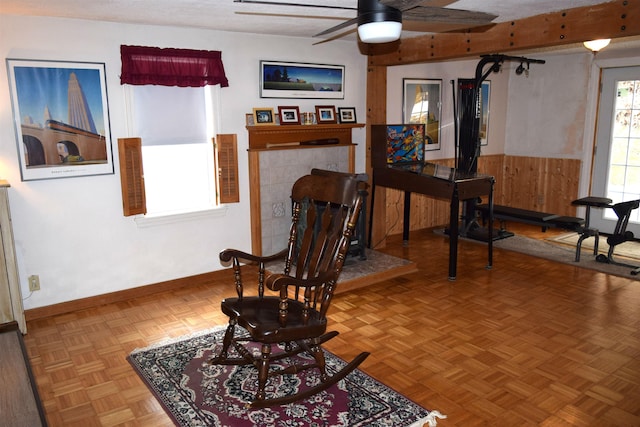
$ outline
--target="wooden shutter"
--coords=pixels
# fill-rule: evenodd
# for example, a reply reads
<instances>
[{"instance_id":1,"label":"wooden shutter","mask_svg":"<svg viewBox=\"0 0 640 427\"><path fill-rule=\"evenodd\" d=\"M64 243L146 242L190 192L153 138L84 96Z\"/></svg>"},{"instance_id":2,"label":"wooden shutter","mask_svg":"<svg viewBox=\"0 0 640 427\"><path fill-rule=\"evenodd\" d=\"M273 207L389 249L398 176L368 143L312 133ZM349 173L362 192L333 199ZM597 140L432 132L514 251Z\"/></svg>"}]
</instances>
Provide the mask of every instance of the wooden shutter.
<instances>
[{"instance_id":1,"label":"wooden shutter","mask_svg":"<svg viewBox=\"0 0 640 427\"><path fill-rule=\"evenodd\" d=\"M124 216L130 216L140 214L146 214L146 202L142 161L141 138L119 138L118 144L121 184L122 192L123 210Z\"/></svg>"},{"instance_id":2,"label":"wooden shutter","mask_svg":"<svg viewBox=\"0 0 640 427\"><path fill-rule=\"evenodd\" d=\"M239 197L238 170L237 147L237 134L217 134L217 144L215 137L213 141L215 149L217 150L217 154L216 158L218 163L216 166L218 171L218 186L219 190L218 199L218 203L239 203Z\"/></svg>"}]
</instances>

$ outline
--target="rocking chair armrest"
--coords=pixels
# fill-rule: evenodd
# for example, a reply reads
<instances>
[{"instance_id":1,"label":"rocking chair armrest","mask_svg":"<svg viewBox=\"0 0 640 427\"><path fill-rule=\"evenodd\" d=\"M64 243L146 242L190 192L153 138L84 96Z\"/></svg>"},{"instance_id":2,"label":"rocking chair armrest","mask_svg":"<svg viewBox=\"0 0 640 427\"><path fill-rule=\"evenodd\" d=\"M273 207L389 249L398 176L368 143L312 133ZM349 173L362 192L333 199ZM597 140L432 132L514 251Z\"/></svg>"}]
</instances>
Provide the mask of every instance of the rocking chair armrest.
<instances>
[{"instance_id":1,"label":"rocking chair armrest","mask_svg":"<svg viewBox=\"0 0 640 427\"><path fill-rule=\"evenodd\" d=\"M315 278L307 279L299 279L295 277L283 274L272 274L267 277L266 282L267 288L273 291L280 291L285 287L290 285L304 287L311 287L320 285L330 279L330 273L325 273Z\"/></svg>"},{"instance_id":2,"label":"rocking chair armrest","mask_svg":"<svg viewBox=\"0 0 640 427\"><path fill-rule=\"evenodd\" d=\"M248 253L241 250L233 249L226 249L221 251L219 255L219 259L223 262L228 262L232 259L242 260L247 261L259 263L265 263L273 261L280 259L283 259L287 252L286 249L279 252L275 254L267 256L261 256Z\"/></svg>"}]
</instances>

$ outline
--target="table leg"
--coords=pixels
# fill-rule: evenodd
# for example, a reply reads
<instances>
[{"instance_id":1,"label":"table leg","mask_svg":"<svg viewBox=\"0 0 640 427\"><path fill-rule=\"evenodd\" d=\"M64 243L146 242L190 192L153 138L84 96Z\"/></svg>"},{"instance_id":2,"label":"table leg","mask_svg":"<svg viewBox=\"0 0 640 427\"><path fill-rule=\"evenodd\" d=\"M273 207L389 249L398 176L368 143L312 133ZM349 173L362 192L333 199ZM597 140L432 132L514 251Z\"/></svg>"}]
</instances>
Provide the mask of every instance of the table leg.
<instances>
[{"instance_id":1,"label":"table leg","mask_svg":"<svg viewBox=\"0 0 640 427\"><path fill-rule=\"evenodd\" d=\"M455 189L451 199L450 212L449 238L450 242L449 249L449 275L448 279L452 281L456 280L457 260L457 252L459 229L458 221L459 211L459 201L457 189Z\"/></svg>"},{"instance_id":2,"label":"table leg","mask_svg":"<svg viewBox=\"0 0 640 427\"><path fill-rule=\"evenodd\" d=\"M369 204L370 202L370 208L369 229L367 243L367 247L371 249L372 247L372 242L373 220L374 205L375 197L375 189L376 191L375 179L372 180L370 199Z\"/></svg>"},{"instance_id":3,"label":"table leg","mask_svg":"<svg viewBox=\"0 0 640 427\"><path fill-rule=\"evenodd\" d=\"M403 242L405 246L409 240L410 222L410 218L411 198L411 192L405 190L404 197L404 206L403 229Z\"/></svg>"},{"instance_id":4,"label":"table leg","mask_svg":"<svg viewBox=\"0 0 640 427\"><path fill-rule=\"evenodd\" d=\"M488 233L488 262L487 269L492 269L493 249L493 215L494 205L493 194L494 182L492 181L488 199L489 207Z\"/></svg>"}]
</instances>

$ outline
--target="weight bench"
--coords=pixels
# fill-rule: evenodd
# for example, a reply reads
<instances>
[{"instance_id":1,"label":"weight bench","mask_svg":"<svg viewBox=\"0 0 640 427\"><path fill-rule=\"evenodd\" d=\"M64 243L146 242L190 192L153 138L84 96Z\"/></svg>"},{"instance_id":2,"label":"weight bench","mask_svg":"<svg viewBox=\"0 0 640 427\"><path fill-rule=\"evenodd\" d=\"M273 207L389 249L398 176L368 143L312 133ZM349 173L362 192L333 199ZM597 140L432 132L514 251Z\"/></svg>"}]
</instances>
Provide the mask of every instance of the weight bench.
<instances>
[{"instance_id":1,"label":"weight bench","mask_svg":"<svg viewBox=\"0 0 640 427\"><path fill-rule=\"evenodd\" d=\"M635 275L640 274L640 266L636 266L619 262L613 259L614 250L616 246L627 241L631 241L635 240L633 232L626 230L632 211L640 206L640 199L618 203L608 207L613 209L618 218L615 228L614 233L607 238L607 242L609 245L608 255L601 254L596 257L596 261L606 263L632 268L631 275Z\"/></svg>"},{"instance_id":2,"label":"weight bench","mask_svg":"<svg viewBox=\"0 0 640 427\"><path fill-rule=\"evenodd\" d=\"M578 233L580 236L576 245L576 252L575 261L579 263L582 242L589 237L595 237L594 248L594 255L598 255L598 250L599 234L597 229L590 228L585 220L577 217L563 216L556 214L542 212L494 204L493 209L493 217L500 221L501 232L505 230L505 221L512 221L540 226L544 232L549 228L558 228ZM481 214L484 223L490 210L488 204L478 204L475 209Z\"/></svg>"}]
</instances>

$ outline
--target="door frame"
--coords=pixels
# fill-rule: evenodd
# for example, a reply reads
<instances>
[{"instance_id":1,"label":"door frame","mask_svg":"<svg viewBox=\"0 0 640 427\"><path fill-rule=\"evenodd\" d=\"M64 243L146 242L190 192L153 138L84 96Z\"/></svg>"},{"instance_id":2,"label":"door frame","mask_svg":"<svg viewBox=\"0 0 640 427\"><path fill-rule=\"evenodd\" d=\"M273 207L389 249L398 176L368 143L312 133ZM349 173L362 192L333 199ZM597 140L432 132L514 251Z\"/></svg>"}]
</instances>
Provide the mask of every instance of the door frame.
<instances>
[{"instance_id":1,"label":"door frame","mask_svg":"<svg viewBox=\"0 0 640 427\"><path fill-rule=\"evenodd\" d=\"M603 69L607 68L630 67L640 66L640 54L636 53L638 50L628 49L612 51L604 51L597 54L587 54L587 61L590 61L585 114L585 126L583 138L582 167L579 183L579 197L584 197L592 195L592 177L594 170L594 161L596 145L596 127L598 115L601 79ZM578 216L584 218L586 211L584 207L578 207ZM598 209L593 209L591 215L592 218L600 214ZM607 232L605 229L600 231Z\"/></svg>"}]
</instances>

